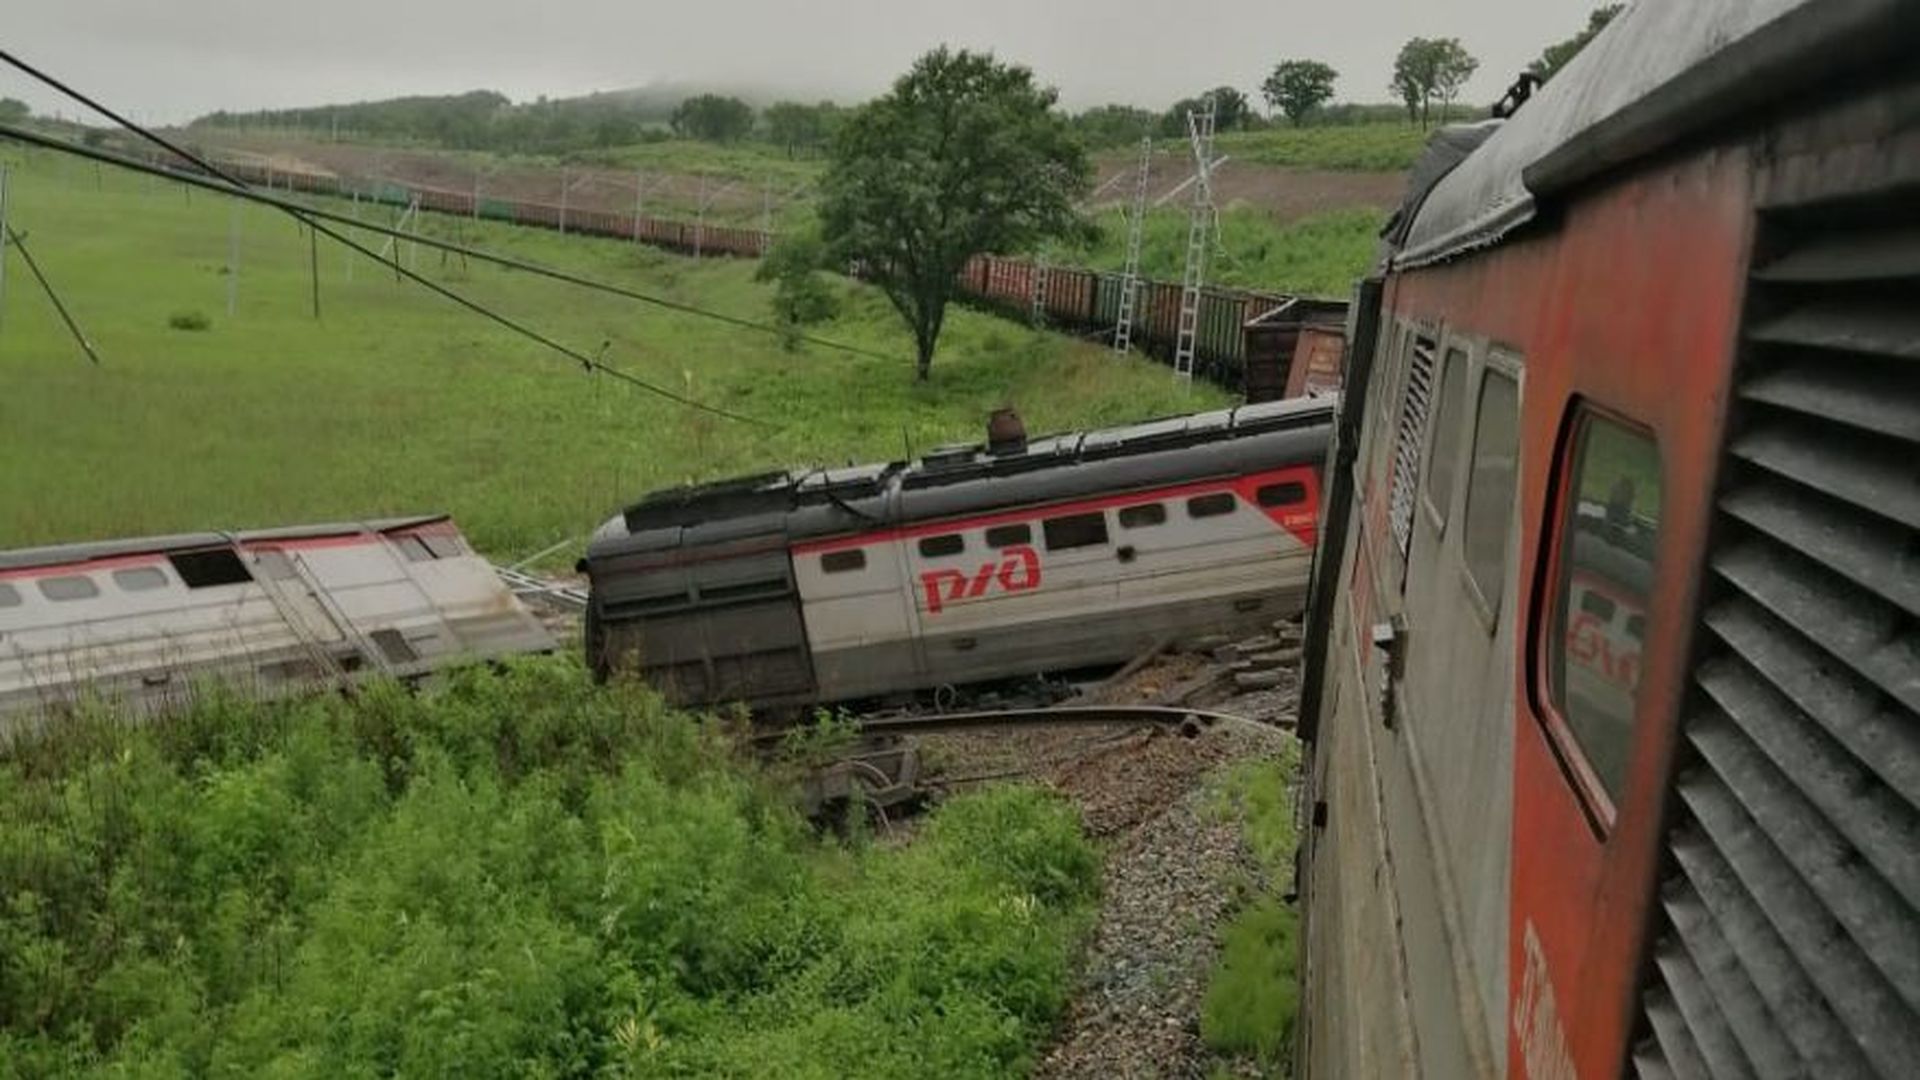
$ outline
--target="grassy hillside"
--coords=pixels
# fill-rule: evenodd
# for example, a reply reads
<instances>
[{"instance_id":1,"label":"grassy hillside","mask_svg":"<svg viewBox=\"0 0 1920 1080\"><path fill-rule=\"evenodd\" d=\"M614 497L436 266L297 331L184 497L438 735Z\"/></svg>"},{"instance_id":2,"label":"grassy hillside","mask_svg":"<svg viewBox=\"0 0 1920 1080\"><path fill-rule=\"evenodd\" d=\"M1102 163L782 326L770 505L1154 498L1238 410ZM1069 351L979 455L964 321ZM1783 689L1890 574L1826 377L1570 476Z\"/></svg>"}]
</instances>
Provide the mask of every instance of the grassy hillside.
<instances>
[{"instance_id":1,"label":"grassy hillside","mask_svg":"<svg viewBox=\"0 0 1920 1080\"><path fill-rule=\"evenodd\" d=\"M1281 226L1262 211L1236 206L1220 213L1220 237L1207 274L1208 282L1252 289L1345 298L1372 261L1385 214L1368 208L1331 211ZM1142 239L1141 272L1144 277L1179 282L1184 272L1189 219L1185 209L1166 208L1150 212ZM1054 248L1048 255L1053 261L1115 271L1124 269L1127 234L1126 210L1117 208L1103 212L1097 219L1102 231L1099 241L1089 248Z\"/></svg>"},{"instance_id":2,"label":"grassy hillside","mask_svg":"<svg viewBox=\"0 0 1920 1080\"><path fill-rule=\"evenodd\" d=\"M1399 171L1413 166L1430 132L1402 123L1373 123L1336 126L1276 127L1260 131L1221 134L1216 141L1220 152L1243 162L1340 171Z\"/></svg>"},{"instance_id":3,"label":"grassy hillside","mask_svg":"<svg viewBox=\"0 0 1920 1080\"><path fill-rule=\"evenodd\" d=\"M419 268L580 349L642 376L774 425L764 430L693 412L605 379L361 261L349 277L343 251L321 244L322 319L310 316L307 241L286 217L262 208L243 208L237 314L226 314L230 203L204 194L16 151L11 216L103 356L97 369L83 358L12 254L0 334L0 507L0 547L166 531L294 523L436 509L453 512L482 550L509 557L589 529L622 502L649 488L783 465L891 458L947 441L978 439L988 410L1011 402L1034 431L1103 424L1215 405L1226 398L1211 388L1178 389L1165 368L968 311L953 311L929 384L912 382L909 339L877 293L848 284L843 315L820 332L900 359L868 359L811 347L790 353L773 337L422 252ZM770 293L745 261L693 260L630 244L429 217L432 227L742 317L764 318ZM173 317L205 316L208 330L170 329Z\"/></svg>"},{"instance_id":4,"label":"grassy hillside","mask_svg":"<svg viewBox=\"0 0 1920 1080\"><path fill-rule=\"evenodd\" d=\"M377 685L351 702L337 696L260 707L213 699L189 714L136 729L91 717L0 767L0 1076L859 1077L1018 1075L1065 1001L1072 947L1087 926L1100 868L1070 806L1032 789L1001 789L950 800L920 826L911 847L819 839L792 813L775 778L741 764L713 731L632 687L597 688L575 664L540 660L499 675L469 670L432 695Z\"/></svg>"}]
</instances>

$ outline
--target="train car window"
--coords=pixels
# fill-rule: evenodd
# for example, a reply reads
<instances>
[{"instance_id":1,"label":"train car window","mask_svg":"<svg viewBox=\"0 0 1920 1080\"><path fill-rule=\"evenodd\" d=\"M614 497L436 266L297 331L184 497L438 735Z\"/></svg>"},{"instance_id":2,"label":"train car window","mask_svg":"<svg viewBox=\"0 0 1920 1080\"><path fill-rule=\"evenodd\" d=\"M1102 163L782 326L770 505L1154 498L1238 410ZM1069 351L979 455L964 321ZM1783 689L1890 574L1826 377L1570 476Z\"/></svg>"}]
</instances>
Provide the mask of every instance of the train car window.
<instances>
[{"instance_id":1,"label":"train car window","mask_svg":"<svg viewBox=\"0 0 1920 1080\"><path fill-rule=\"evenodd\" d=\"M1506 550L1517 476L1517 453L1519 388L1516 379L1500 370L1488 369L1481 380L1468 486L1462 544L1466 571L1490 616L1499 611L1506 575Z\"/></svg>"},{"instance_id":2,"label":"train car window","mask_svg":"<svg viewBox=\"0 0 1920 1080\"><path fill-rule=\"evenodd\" d=\"M449 533L428 533L421 536L423 542L434 557L443 559L461 556L466 553L463 544L457 535Z\"/></svg>"},{"instance_id":3,"label":"train car window","mask_svg":"<svg viewBox=\"0 0 1920 1080\"><path fill-rule=\"evenodd\" d=\"M1046 519L1042 524L1048 551L1057 551L1105 544L1109 540L1104 513L1089 513Z\"/></svg>"},{"instance_id":4,"label":"train car window","mask_svg":"<svg viewBox=\"0 0 1920 1080\"><path fill-rule=\"evenodd\" d=\"M410 562L419 562L432 561L435 557L420 537L413 535L392 536L392 541L405 555Z\"/></svg>"},{"instance_id":5,"label":"train car window","mask_svg":"<svg viewBox=\"0 0 1920 1080\"><path fill-rule=\"evenodd\" d=\"M1131 529L1163 525L1167 519L1166 507L1160 503L1146 503L1121 508L1117 514L1119 523L1122 528Z\"/></svg>"},{"instance_id":6,"label":"train car window","mask_svg":"<svg viewBox=\"0 0 1920 1080\"><path fill-rule=\"evenodd\" d=\"M822 571L829 574L856 571L866 568L866 560L864 549L853 548L828 552L821 556L820 563Z\"/></svg>"},{"instance_id":7,"label":"train car window","mask_svg":"<svg viewBox=\"0 0 1920 1080\"><path fill-rule=\"evenodd\" d=\"M1610 801L1618 798L1627 764L1636 709L1643 643L1660 519L1662 488L1660 455L1651 435L1589 411L1577 419L1568 453L1565 512L1558 535L1557 583L1546 653L1552 705L1563 730L1554 732L1563 742L1570 738L1574 757L1584 762Z\"/></svg>"},{"instance_id":8,"label":"train car window","mask_svg":"<svg viewBox=\"0 0 1920 1080\"><path fill-rule=\"evenodd\" d=\"M73 601L93 598L99 595L98 585L90 577L83 575L69 575L41 579L38 583L39 590L46 599L53 601Z\"/></svg>"},{"instance_id":9,"label":"train car window","mask_svg":"<svg viewBox=\"0 0 1920 1080\"><path fill-rule=\"evenodd\" d=\"M271 580L287 580L297 576L297 571L290 558L282 550L269 548L254 551L254 560L261 577Z\"/></svg>"},{"instance_id":10,"label":"train car window","mask_svg":"<svg viewBox=\"0 0 1920 1080\"><path fill-rule=\"evenodd\" d=\"M1235 510L1238 500L1232 493L1220 492L1193 497L1187 500L1187 512L1191 518L1204 518L1229 514Z\"/></svg>"},{"instance_id":11,"label":"train car window","mask_svg":"<svg viewBox=\"0 0 1920 1080\"><path fill-rule=\"evenodd\" d=\"M1290 481L1274 484L1265 485L1256 490L1256 500L1261 507L1272 508L1298 505L1306 500L1306 486L1299 482Z\"/></svg>"},{"instance_id":12,"label":"train car window","mask_svg":"<svg viewBox=\"0 0 1920 1080\"><path fill-rule=\"evenodd\" d=\"M184 584L193 589L226 585L247 583L253 579L235 552L230 549L220 548L172 554L167 557Z\"/></svg>"},{"instance_id":13,"label":"train car window","mask_svg":"<svg viewBox=\"0 0 1920 1080\"><path fill-rule=\"evenodd\" d=\"M964 538L959 534L943 534L921 538L918 543L918 551L922 557L943 557L962 553L965 547Z\"/></svg>"},{"instance_id":14,"label":"train car window","mask_svg":"<svg viewBox=\"0 0 1920 1080\"><path fill-rule=\"evenodd\" d=\"M165 588L168 584L168 580L164 572L156 567L149 566L118 569L113 572L113 579L120 588L129 592L141 592Z\"/></svg>"},{"instance_id":15,"label":"train car window","mask_svg":"<svg viewBox=\"0 0 1920 1080\"><path fill-rule=\"evenodd\" d=\"M0 608L15 607L23 604L23 600L19 592L11 585L0 583Z\"/></svg>"},{"instance_id":16,"label":"train car window","mask_svg":"<svg viewBox=\"0 0 1920 1080\"><path fill-rule=\"evenodd\" d=\"M985 541L990 548L998 548L1031 543L1031 528L1025 522L991 527L985 531Z\"/></svg>"},{"instance_id":17,"label":"train car window","mask_svg":"<svg viewBox=\"0 0 1920 1080\"><path fill-rule=\"evenodd\" d=\"M1449 348L1443 370L1427 470L1426 491L1427 506L1439 528L1444 531L1450 511L1451 498L1456 479L1461 432L1465 425L1464 398L1469 357L1463 349Z\"/></svg>"}]
</instances>

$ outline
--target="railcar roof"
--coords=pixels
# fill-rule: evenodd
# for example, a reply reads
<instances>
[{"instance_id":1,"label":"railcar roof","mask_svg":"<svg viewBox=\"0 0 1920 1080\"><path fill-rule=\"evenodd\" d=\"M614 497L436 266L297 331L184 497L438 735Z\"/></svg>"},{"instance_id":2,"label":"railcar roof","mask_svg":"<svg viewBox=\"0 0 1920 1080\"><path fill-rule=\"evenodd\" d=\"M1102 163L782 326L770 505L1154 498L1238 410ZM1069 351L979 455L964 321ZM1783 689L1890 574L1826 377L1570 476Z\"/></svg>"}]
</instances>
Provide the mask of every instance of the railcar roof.
<instances>
[{"instance_id":1,"label":"railcar roof","mask_svg":"<svg viewBox=\"0 0 1920 1080\"><path fill-rule=\"evenodd\" d=\"M69 564L139 554L156 554L241 543L385 532L448 520L448 515L436 514L352 522L293 526L231 532L199 532L140 538L82 542L0 551L0 571Z\"/></svg>"},{"instance_id":2,"label":"railcar roof","mask_svg":"<svg viewBox=\"0 0 1920 1080\"><path fill-rule=\"evenodd\" d=\"M652 492L601 528L601 533L621 522L627 533L711 523L725 518L784 513L807 504L846 503L877 496L896 482L905 490L920 490L973 480L1020 474L1059 465L1150 452L1328 420L1337 398L1290 399L1147 421L1127 426L1030 438L1024 449L998 453L980 443L938 448L914 461L768 473Z\"/></svg>"},{"instance_id":3,"label":"railcar roof","mask_svg":"<svg viewBox=\"0 0 1920 1080\"><path fill-rule=\"evenodd\" d=\"M1608 169L1691 137L1743 109L1785 98L1797 89L1855 68L1869 52L1881 54L1912 38L1919 5L1910 0L1637 0L1426 196L1394 266L1420 266L1492 244L1534 217L1539 201Z\"/></svg>"}]
</instances>

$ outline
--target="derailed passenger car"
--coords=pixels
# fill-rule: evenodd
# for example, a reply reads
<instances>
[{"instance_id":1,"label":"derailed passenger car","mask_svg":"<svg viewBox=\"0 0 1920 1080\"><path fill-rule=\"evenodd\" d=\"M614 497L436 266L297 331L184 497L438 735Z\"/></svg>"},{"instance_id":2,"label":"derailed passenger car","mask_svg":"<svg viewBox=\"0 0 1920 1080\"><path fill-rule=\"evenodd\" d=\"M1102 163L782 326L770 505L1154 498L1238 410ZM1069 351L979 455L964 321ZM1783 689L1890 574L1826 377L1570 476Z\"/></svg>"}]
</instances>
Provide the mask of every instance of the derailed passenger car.
<instances>
[{"instance_id":1,"label":"derailed passenger car","mask_svg":"<svg viewBox=\"0 0 1920 1080\"><path fill-rule=\"evenodd\" d=\"M1329 401L1274 402L1029 442L1011 431L986 445L941 449L913 462L761 476L652 494L601 527L580 567L592 578L586 649L597 670L637 669L679 703L741 702L764 709L854 700L1130 659L1160 640L1258 625L1301 610L1317 522L1319 471L1332 417Z\"/></svg>"},{"instance_id":2,"label":"derailed passenger car","mask_svg":"<svg viewBox=\"0 0 1920 1080\"><path fill-rule=\"evenodd\" d=\"M490 564L472 551L452 521L443 516L71 544L0 552L0 737L8 737L88 695L142 714L182 703L197 685L215 679L261 697L338 684L378 674L411 679L456 661L552 650L552 637L499 581Z\"/></svg>"}]
</instances>

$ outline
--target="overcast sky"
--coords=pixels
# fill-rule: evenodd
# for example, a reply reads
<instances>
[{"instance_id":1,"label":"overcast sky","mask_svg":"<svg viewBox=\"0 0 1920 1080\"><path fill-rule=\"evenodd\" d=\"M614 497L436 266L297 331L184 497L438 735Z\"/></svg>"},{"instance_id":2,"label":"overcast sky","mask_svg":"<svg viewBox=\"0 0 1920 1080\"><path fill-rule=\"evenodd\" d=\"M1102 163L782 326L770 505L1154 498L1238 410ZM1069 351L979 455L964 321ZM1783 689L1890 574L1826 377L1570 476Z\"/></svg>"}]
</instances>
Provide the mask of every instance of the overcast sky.
<instances>
[{"instance_id":1,"label":"overcast sky","mask_svg":"<svg viewBox=\"0 0 1920 1080\"><path fill-rule=\"evenodd\" d=\"M941 43L980 48L1029 65L1073 107L1116 101L1158 108L1197 90L1229 82L1257 98L1258 84L1276 61L1290 57L1323 58L1340 72L1340 100L1385 101L1393 55L1412 36L1456 36L1482 63L1465 97L1489 102L1544 45L1576 32L1597 0L1164 0L614 0L340 0L295 4L280 0L5 0L4 48L147 122L178 122L212 110L308 105L486 88L518 100L633 87L656 81L744 82L851 100L877 93L918 54ZM22 97L40 111L76 116L76 109L9 70L0 74L0 95Z\"/></svg>"}]
</instances>

